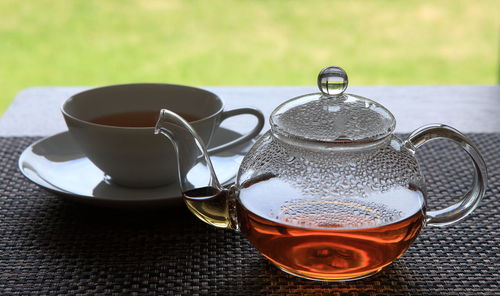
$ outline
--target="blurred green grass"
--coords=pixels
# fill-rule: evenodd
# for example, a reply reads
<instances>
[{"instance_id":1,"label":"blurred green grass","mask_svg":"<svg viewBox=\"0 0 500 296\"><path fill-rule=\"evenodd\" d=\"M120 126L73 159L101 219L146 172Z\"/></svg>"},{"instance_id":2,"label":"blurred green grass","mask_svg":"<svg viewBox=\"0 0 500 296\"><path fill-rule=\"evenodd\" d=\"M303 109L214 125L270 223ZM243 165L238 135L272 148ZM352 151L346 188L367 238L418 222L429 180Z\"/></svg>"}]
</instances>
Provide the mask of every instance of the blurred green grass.
<instances>
[{"instance_id":1,"label":"blurred green grass","mask_svg":"<svg viewBox=\"0 0 500 296\"><path fill-rule=\"evenodd\" d=\"M40 0L34 1L0 0L0 115L19 90L30 86L51 85L100 85L131 82L163 82L196 85L313 85L318 71L323 67L331 64L340 65L348 71L351 83L356 85L467 84L493 84L498 82L498 1L464 1L451 0L435 2L421 1L253 1L111 0L103 1L81 0Z\"/></svg>"}]
</instances>

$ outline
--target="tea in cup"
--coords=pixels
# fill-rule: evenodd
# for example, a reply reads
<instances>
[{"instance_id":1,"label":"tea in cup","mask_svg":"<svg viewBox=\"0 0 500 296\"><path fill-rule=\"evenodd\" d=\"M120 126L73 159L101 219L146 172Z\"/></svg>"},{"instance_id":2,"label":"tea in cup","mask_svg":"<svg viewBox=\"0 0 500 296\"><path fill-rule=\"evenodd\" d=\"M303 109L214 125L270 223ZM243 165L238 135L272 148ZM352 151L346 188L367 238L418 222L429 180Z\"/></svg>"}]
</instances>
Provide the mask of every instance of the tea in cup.
<instances>
[{"instance_id":1,"label":"tea in cup","mask_svg":"<svg viewBox=\"0 0 500 296\"><path fill-rule=\"evenodd\" d=\"M178 181L177 158L173 145L154 136L153 132L160 109L167 109L179 114L190 123L205 143L209 143L215 131L226 118L243 114L251 114L257 118L257 124L249 133L222 145L211 149L212 153L228 149L248 141L261 131L264 121L262 113L256 109L246 108L224 111L223 101L213 93L202 89L180 85L144 83L145 84L128 84L107 86L84 91L70 97L63 105L61 110L70 133L85 155L100 169L104 172L108 180L121 185L133 187L150 187L166 185ZM184 150L182 161L187 164L195 162L197 155ZM178 141L192 141L192 137L179 138ZM172 124L171 129L179 128Z\"/></svg>"}]
</instances>

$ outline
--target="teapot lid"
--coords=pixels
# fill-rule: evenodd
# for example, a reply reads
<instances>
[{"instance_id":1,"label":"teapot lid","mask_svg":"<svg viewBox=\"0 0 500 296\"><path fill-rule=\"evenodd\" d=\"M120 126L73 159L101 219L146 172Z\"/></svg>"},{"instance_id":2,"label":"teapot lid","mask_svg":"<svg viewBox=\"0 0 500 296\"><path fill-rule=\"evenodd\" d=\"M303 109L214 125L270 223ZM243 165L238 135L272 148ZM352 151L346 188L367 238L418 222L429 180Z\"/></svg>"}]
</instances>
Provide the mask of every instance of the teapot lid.
<instances>
[{"instance_id":1,"label":"teapot lid","mask_svg":"<svg viewBox=\"0 0 500 296\"><path fill-rule=\"evenodd\" d=\"M351 94L344 93L348 85L348 76L341 67L331 66L323 69L318 76L318 86L321 92L309 94L293 98L278 106L271 114L270 123L273 133L289 138L308 141L345 144L350 143L366 143L381 139L392 133L395 127L395 118L384 106L367 98Z\"/></svg>"}]
</instances>

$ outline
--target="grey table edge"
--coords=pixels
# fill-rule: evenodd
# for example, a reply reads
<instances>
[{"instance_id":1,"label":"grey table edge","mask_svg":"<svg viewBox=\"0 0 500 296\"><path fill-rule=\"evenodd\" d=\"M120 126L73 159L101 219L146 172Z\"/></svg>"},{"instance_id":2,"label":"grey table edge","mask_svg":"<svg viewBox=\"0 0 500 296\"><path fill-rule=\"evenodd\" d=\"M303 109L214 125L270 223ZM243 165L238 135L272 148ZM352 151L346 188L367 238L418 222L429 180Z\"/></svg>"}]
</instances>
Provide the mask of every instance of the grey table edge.
<instances>
[{"instance_id":1,"label":"grey table edge","mask_svg":"<svg viewBox=\"0 0 500 296\"><path fill-rule=\"evenodd\" d=\"M464 132L500 132L500 85L448 85L446 86L353 86L348 88L347 92L364 96L377 101L384 105L395 115L397 122L396 132L405 133L410 132L422 125L439 122L450 125ZM65 100L72 95L88 88L83 86L57 86L53 87L44 86L27 88L21 91L0 119L0 136L47 136L67 130L59 108ZM213 92L220 96L224 102L226 110L242 107L254 107L261 110L267 118L274 108L283 102L293 97L309 93L318 92L317 87L297 86L214 86L204 88ZM240 132L248 131L252 126L246 118L242 116L223 123L223 127L230 128ZM267 122L264 131L270 128Z\"/></svg>"}]
</instances>

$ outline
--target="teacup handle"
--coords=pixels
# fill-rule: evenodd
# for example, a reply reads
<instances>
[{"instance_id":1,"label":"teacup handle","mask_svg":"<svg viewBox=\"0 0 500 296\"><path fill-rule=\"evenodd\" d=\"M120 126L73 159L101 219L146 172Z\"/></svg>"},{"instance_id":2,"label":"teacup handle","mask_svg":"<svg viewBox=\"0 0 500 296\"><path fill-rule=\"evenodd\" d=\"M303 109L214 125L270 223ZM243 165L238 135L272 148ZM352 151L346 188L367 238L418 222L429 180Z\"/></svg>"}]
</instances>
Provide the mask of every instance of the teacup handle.
<instances>
[{"instance_id":1,"label":"teacup handle","mask_svg":"<svg viewBox=\"0 0 500 296\"><path fill-rule=\"evenodd\" d=\"M472 188L456 203L446 208L427 212L427 224L435 226L446 226L457 222L469 215L479 204L485 192L487 184L487 172L486 165L479 151L473 142L457 130L449 126L441 124L432 124L421 127L410 134L406 141L416 148L434 139L445 138L453 141L463 148L469 155L474 165L474 171Z\"/></svg>"},{"instance_id":2,"label":"teacup handle","mask_svg":"<svg viewBox=\"0 0 500 296\"><path fill-rule=\"evenodd\" d=\"M235 116L244 114L248 114L252 115L256 117L258 121L255 127L251 131L244 135L234 140L219 146L211 148L207 150L209 154L217 153L231 148L239 145L243 143L248 141L259 134L263 127L265 122L264 116L259 110L251 108L241 108L228 111L224 111L221 118L221 122L228 118Z\"/></svg>"}]
</instances>

